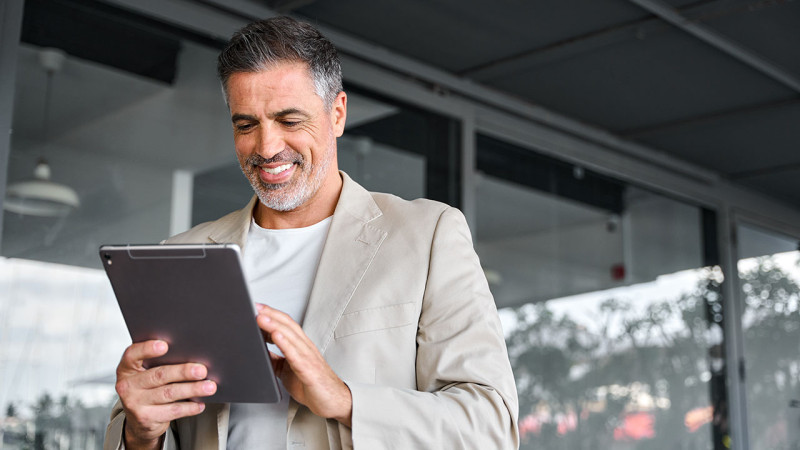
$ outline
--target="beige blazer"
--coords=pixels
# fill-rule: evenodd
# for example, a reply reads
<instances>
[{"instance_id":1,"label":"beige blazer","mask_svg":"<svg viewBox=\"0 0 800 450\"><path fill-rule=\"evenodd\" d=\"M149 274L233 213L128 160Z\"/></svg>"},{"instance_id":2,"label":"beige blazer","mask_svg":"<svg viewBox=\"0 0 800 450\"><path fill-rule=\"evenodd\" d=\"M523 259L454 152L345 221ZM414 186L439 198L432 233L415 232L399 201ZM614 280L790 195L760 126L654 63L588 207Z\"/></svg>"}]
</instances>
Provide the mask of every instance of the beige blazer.
<instances>
[{"instance_id":1,"label":"beige blazer","mask_svg":"<svg viewBox=\"0 0 800 450\"><path fill-rule=\"evenodd\" d=\"M348 384L353 396L352 429L314 415L305 407L291 399L287 423L287 449L333 449L505 449L518 447L516 389L496 308L471 240L464 217L457 209L429 200L406 201L388 194L370 193L342 173L344 182L315 279L303 327L333 369ZM228 405L210 403L201 415L173 422L164 448L225 449L228 425ZM169 239L168 243L233 242L244 248L256 197L243 209ZM105 449L119 448L125 415L118 403L114 409L106 437Z\"/></svg>"}]
</instances>

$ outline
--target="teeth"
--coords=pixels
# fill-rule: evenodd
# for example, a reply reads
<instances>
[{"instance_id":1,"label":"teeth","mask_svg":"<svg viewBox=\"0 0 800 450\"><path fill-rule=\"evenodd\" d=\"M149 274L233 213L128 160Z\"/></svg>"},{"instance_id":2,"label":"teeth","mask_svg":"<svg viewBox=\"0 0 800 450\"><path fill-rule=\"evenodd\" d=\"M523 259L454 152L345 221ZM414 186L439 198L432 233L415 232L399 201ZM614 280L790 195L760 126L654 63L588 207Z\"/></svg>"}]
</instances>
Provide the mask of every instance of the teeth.
<instances>
[{"instance_id":1,"label":"teeth","mask_svg":"<svg viewBox=\"0 0 800 450\"><path fill-rule=\"evenodd\" d=\"M273 168L267 168L265 167L261 169L265 171L265 172L271 174L275 175L280 173L290 168L293 165L290 163Z\"/></svg>"}]
</instances>

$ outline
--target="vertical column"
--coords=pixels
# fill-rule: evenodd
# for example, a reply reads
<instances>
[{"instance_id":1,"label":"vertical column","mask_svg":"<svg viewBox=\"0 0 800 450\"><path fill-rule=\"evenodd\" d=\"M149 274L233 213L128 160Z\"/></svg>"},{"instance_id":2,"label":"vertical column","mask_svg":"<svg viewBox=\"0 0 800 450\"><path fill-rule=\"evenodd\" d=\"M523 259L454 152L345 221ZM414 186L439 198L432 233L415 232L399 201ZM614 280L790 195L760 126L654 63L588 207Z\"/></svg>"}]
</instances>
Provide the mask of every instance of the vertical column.
<instances>
[{"instance_id":1,"label":"vertical column","mask_svg":"<svg viewBox=\"0 0 800 450\"><path fill-rule=\"evenodd\" d=\"M21 30L24 0L3 0L0 4L0 69L0 109L0 249L2 245L3 204L5 197L9 163L10 144L16 71L16 64Z\"/></svg>"},{"instance_id":2,"label":"vertical column","mask_svg":"<svg viewBox=\"0 0 800 450\"><path fill-rule=\"evenodd\" d=\"M460 208L461 204L462 172L460 159L462 155L460 142L462 135L459 130L463 127L460 120L425 111L421 114L426 117L425 143L426 167L426 197Z\"/></svg>"},{"instance_id":3,"label":"vertical column","mask_svg":"<svg viewBox=\"0 0 800 450\"><path fill-rule=\"evenodd\" d=\"M723 311L725 327L725 344L728 390L730 435L732 439L732 448L736 450L749 450L748 423L747 419L744 363L743 340L741 317L743 304L739 289L738 264L738 254L736 234L736 221L727 204L723 204L718 211L718 221L721 267L724 275L723 292L725 302Z\"/></svg>"},{"instance_id":4,"label":"vertical column","mask_svg":"<svg viewBox=\"0 0 800 450\"><path fill-rule=\"evenodd\" d=\"M473 108L468 108L468 111L463 111L463 115L461 125L461 140L460 138L461 163L460 167L461 173L461 209L464 214L473 236L473 241L475 240L477 227L477 209L476 192L477 186L476 165L476 138L475 116Z\"/></svg>"},{"instance_id":5,"label":"vertical column","mask_svg":"<svg viewBox=\"0 0 800 450\"><path fill-rule=\"evenodd\" d=\"M194 173L187 170L175 170L173 174L170 227L170 237L187 230L191 227L193 195L193 187Z\"/></svg>"}]
</instances>

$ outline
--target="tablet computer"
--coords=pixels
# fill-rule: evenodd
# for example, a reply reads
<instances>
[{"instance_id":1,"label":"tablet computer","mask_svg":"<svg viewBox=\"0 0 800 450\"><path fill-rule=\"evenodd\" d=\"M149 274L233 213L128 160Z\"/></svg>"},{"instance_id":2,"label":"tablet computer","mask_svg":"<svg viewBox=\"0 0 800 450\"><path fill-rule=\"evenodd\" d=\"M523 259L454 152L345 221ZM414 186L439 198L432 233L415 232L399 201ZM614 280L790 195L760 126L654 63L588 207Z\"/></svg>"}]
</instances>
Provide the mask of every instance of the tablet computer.
<instances>
[{"instance_id":1,"label":"tablet computer","mask_svg":"<svg viewBox=\"0 0 800 450\"><path fill-rule=\"evenodd\" d=\"M218 383L215 395L195 399L202 402L273 403L281 398L263 335L256 322L256 309L250 297L241 265L240 248L233 244L181 245L103 245L99 253L133 342L160 339L169 343L169 350L164 356L145 361L145 367L192 362L203 363L208 369L208 378Z\"/></svg>"}]
</instances>

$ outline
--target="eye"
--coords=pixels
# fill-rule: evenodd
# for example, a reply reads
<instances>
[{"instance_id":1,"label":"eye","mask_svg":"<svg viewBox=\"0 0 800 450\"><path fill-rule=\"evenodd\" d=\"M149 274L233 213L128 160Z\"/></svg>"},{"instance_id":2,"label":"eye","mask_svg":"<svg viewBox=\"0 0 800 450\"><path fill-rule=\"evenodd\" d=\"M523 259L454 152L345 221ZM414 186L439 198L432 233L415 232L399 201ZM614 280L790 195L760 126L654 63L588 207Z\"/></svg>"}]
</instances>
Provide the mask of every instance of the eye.
<instances>
[{"instance_id":1,"label":"eye","mask_svg":"<svg viewBox=\"0 0 800 450\"><path fill-rule=\"evenodd\" d=\"M290 120L285 120L280 123L284 126L289 128L297 126L299 123L300 125L300 121Z\"/></svg>"},{"instance_id":2,"label":"eye","mask_svg":"<svg viewBox=\"0 0 800 450\"><path fill-rule=\"evenodd\" d=\"M253 124L249 123L238 123L234 125L234 127L236 131L241 133L245 133L251 130L254 126Z\"/></svg>"}]
</instances>

